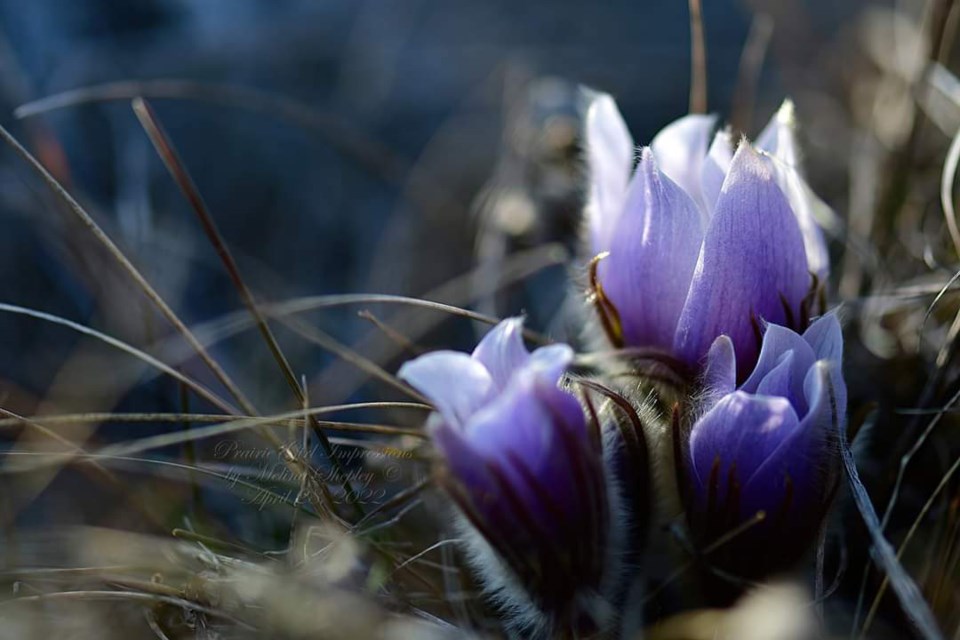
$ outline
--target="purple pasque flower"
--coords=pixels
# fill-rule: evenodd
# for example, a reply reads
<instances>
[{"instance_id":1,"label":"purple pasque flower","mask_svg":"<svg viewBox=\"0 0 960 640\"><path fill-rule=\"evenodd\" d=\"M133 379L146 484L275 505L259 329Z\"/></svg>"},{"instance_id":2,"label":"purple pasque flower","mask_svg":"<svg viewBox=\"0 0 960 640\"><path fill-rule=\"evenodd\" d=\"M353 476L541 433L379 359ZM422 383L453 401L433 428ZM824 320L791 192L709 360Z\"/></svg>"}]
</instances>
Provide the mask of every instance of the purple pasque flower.
<instances>
[{"instance_id":1,"label":"purple pasque flower","mask_svg":"<svg viewBox=\"0 0 960 640\"><path fill-rule=\"evenodd\" d=\"M522 341L522 319L506 319L487 334L471 354L449 351L433 352L404 364L397 375L430 399L436 408L427 425L442 462L443 482L469 526L461 527L475 568L505 608L521 615L516 625L525 628L562 626L566 628L601 625L598 597L607 557L609 519L599 438L589 430L580 402L558 384L574 354L567 345L549 345L528 353Z\"/></svg>"},{"instance_id":2,"label":"purple pasque flower","mask_svg":"<svg viewBox=\"0 0 960 640\"><path fill-rule=\"evenodd\" d=\"M735 346L726 335L717 339L709 351L703 380L706 390L703 412L691 426L678 472L692 533L706 547L763 512L764 517L715 552L709 559L741 576L756 577L788 567L804 553L818 532L832 497L839 467L838 428L845 424L846 388L841 372L842 334L836 315L830 314L815 320L802 335L779 325L768 325L755 369L741 385L736 384Z\"/></svg>"},{"instance_id":3,"label":"purple pasque flower","mask_svg":"<svg viewBox=\"0 0 960 640\"><path fill-rule=\"evenodd\" d=\"M729 132L714 133L715 117L690 114L665 127L641 153L635 171L633 141L611 97L602 94L592 102L586 121L586 146L591 178L587 210L592 253L609 255L597 265L597 277L605 304L597 307L615 318L601 318L614 345L650 349L671 357L696 372L714 339L727 334L736 346L738 379L742 380L750 373L759 351L759 328L764 321L802 329L810 313L812 274L826 275L825 246L813 219L809 193L798 173L791 110L782 110L766 129L755 147L743 140L734 151Z\"/></svg>"}]
</instances>

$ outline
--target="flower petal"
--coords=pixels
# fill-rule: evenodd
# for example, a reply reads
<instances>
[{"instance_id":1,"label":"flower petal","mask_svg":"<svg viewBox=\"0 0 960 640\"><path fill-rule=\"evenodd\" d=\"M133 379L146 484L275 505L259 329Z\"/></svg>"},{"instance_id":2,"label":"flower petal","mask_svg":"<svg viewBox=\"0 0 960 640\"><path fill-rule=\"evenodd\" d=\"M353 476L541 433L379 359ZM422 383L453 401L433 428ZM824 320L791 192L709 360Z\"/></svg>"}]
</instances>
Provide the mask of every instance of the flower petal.
<instances>
[{"instance_id":1,"label":"flower petal","mask_svg":"<svg viewBox=\"0 0 960 640\"><path fill-rule=\"evenodd\" d=\"M834 433L834 421L840 422L842 427L846 425L847 393L845 382L840 371L839 363L830 362L821 360L808 372L804 385L805 392L810 406L810 410L804 419L821 425L827 433Z\"/></svg>"},{"instance_id":2,"label":"flower petal","mask_svg":"<svg viewBox=\"0 0 960 640\"><path fill-rule=\"evenodd\" d=\"M398 378L405 381L430 399L445 421L451 426L462 428L471 416L487 402L493 390L494 384L490 374L483 364L464 353L449 351L437 351L419 357L403 364L397 374Z\"/></svg>"},{"instance_id":3,"label":"flower petal","mask_svg":"<svg viewBox=\"0 0 960 640\"><path fill-rule=\"evenodd\" d=\"M775 181L770 162L760 156L747 144L741 144L734 158L704 240L703 247L688 297L680 317L676 339L676 353L691 365L698 365L715 338L723 333L730 337L736 349L739 379L744 379L753 368L759 349L756 334L758 323L762 321L783 325L788 319L785 303L794 317L799 317L800 304L808 290L810 281L802 237L789 204Z\"/></svg>"},{"instance_id":4,"label":"flower petal","mask_svg":"<svg viewBox=\"0 0 960 640\"><path fill-rule=\"evenodd\" d=\"M807 372L817 359L814 350L805 339L790 329L777 325L768 325L764 333L760 354L754 369L748 378L741 386L741 390L751 393L763 393L781 395L787 398L793 403L798 414L804 416L808 408L803 387ZM778 384L788 385L774 387L773 381L764 384L765 379L780 366L787 354L793 354L790 358L791 365L789 369L778 374L787 376Z\"/></svg>"},{"instance_id":5,"label":"flower petal","mask_svg":"<svg viewBox=\"0 0 960 640\"><path fill-rule=\"evenodd\" d=\"M817 360L826 360L837 363L842 362L843 348L843 341L842 330L836 313L828 313L812 322L802 336L811 347Z\"/></svg>"},{"instance_id":6,"label":"flower petal","mask_svg":"<svg viewBox=\"0 0 960 640\"><path fill-rule=\"evenodd\" d=\"M693 114L683 117L664 127L653 139L651 147L662 172L686 191L698 206L705 212L706 208L701 188L701 169L712 139L712 134L716 124L716 117L711 115Z\"/></svg>"},{"instance_id":7,"label":"flower petal","mask_svg":"<svg viewBox=\"0 0 960 640\"><path fill-rule=\"evenodd\" d=\"M465 439L463 431L446 423L438 414L433 414L427 424L427 429L434 445L443 458L443 462L452 475L468 493L474 503L479 505L488 504L499 499L499 490L495 479L490 473L485 459L474 450Z\"/></svg>"},{"instance_id":8,"label":"flower petal","mask_svg":"<svg viewBox=\"0 0 960 640\"><path fill-rule=\"evenodd\" d=\"M671 350L677 324L695 268L703 234L700 213L691 198L671 180L658 170L650 149L643 149L639 166L630 186L624 213L619 222L610 249L610 256L599 264L599 274L605 292L619 312L626 344L632 346L653 346Z\"/></svg>"},{"instance_id":9,"label":"flower petal","mask_svg":"<svg viewBox=\"0 0 960 640\"><path fill-rule=\"evenodd\" d=\"M837 451L829 445L830 435L833 431L834 407L827 385L830 375L829 364L822 362L811 368L806 377L806 385L810 409L794 431L788 435L744 484L743 496L769 493L772 487L775 493L769 497L775 499L788 477L791 486L793 511L801 515L824 499L824 473L836 460ZM839 420L842 413L837 415Z\"/></svg>"},{"instance_id":10,"label":"flower petal","mask_svg":"<svg viewBox=\"0 0 960 640\"><path fill-rule=\"evenodd\" d=\"M722 130L717 132L711 144L701 170L701 183L704 202L708 213L712 214L734 155L731 132L727 130Z\"/></svg>"},{"instance_id":11,"label":"flower petal","mask_svg":"<svg viewBox=\"0 0 960 640\"><path fill-rule=\"evenodd\" d=\"M703 385L707 392L713 396L719 397L733 392L736 387L736 364L734 346L729 337L722 335L714 341L707 355L703 378Z\"/></svg>"},{"instance_id":12,"label":"flower petal","mask_svg":"<svg viewBox=\"0 0 960 640\"><path fill-rule=\"evenodd\" d=\"M792 100L786 99L757 138L755 143L756 147L771 154L788 166L795 167L799 166L799 154L796 139L796 125L795 108Z\"/></svg>"},{"instance_id":13,"label":"flower petal","mask_svg":"<svg viewBox=\"0 0 960 640\"><path fill-rule=\"evenodd\" d=\"M702 498L707 497L701 493L707 490L714 465L719 461L719 480L725 488L730 466L735 465L737 478L742 483L753 475L780 443L797 429L799 420L788 400L784 398L752 395L741 391L737 391L724 397L696 422L692 428L689 441L692 463ZM723 499L725 491L718 496Z\"/></svg>"},{"instance_id":14,"label":"flower petal","mask_svg":"<svg viewBox=\"0 0 960 640\"><path fill-rule=\"evenodd\" d=\"M522 332L523 318L516 317L503 320L487 333L474 350L471 357L483 364L489 373L496 389L501 390L505 388L513 372L526 365L530 358L530 354L523 343Z\"/></svg>"},{"instance_id":15,"label":"flower petal","mask_svg":"<svg viewBox=\"0 0 960 640\"><path fill-rule=\"evenodd\" d=\"M634 154L634 143L612 97L605 94L599 94L592 102L586 115L585 136L590 185L588 196L587 212L593 253L597 254L608 249L614 226L620 216L632 167Z\"/></svg>"},{"instance_id":16,"label":"flower petal","mask_svg":"<svg viewBox=\"0 0 960 640\"><path fill-rule=\"evenodd\" d=\"M792 388L794 382L798 377L802 381L803 375L798 376L794 375L794 365L796 359L794 351L788 351L780 357L777 363L761 380L756 389L755 394L759 395L783 397L791 401L797 414L803 415L806 409L805 404L802 408L792 401L795 394ZM802 400L802 382L796 385L800 387L800 397Z\"/></svg>"},{"instance_id":17,"label":"flower petal","mask_svg":"<svg viewBox=\"0 0 960 640\"><path fill-rule=\"evenodd\" d=\"M827 278L829 266L829 256L822 231L816 221L814 214L815 208L822 204L806 183L801 170L799 152L799 147L796 141L796 124L795 109L792 101L787 99L755 141L758 148L774 156L778 183L786 195L795 213L804 241L810 271L815 273L822 279Z\"/></svg>"},{"instance_id":18,"label":"flower petal","mask_svg":"<svg viewBox=\"0 0 960 640\"><path fill-rule=\"evenodd\" d=\"M841 418L845 420L847 397L847 391L842 369L843 337L839 321L835 313L830 313L814 321L804 334L804 338L812 347L818 360L827 362L830 366L830 378L838 414Z\"/></svg>"},{"instance_id":19,"label":"flower petal","mask_svg":"<svg viewBox=\"0 0 960 640\"><path fill-rule=\"evenodd\" d=\"M471 448L490 462L510 462L501 466L515 491L530 505L531 511L539 511L544 508L517 465L521 465L549 494L557 504L572 506L578 495L569 465L564 463L567 457L560 438L573 437L578 445L572 449L588 454L587 435L583 410L578 401L568 393L551 385L544 384L532 370L525 370L513 378L508 389L472 417L466 427L464 435Z\"/></svg>"},{"instance_id":20,"label":"flower petal","mask_svg":"<svg viewBox=\"0 0 960 640\"><path fill-rule=\"evenodd\" d=\"M539 380L545 385L556 386L575 356L572 348L565 344L554 344L538 348L531 354L527 368L535 373Z\"/></svg>"}]
</instances>

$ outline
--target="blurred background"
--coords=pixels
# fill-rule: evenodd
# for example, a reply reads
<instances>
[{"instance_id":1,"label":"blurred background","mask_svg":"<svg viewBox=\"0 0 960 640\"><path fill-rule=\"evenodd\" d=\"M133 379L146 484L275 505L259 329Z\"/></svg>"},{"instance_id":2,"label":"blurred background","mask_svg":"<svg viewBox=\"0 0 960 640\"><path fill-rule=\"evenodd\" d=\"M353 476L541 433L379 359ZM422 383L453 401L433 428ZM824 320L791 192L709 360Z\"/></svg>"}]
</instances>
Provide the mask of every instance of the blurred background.
<instances>
[{"instance_id":1,"label":"blurred background","mask_svg":"<svg viewBox=\"0 0 960 640\"><path fill-rule=\"evenodd\" d=\"M210 351L264 413L300 408L256 330L230 331L229 319L244 306L195 215L158 156L130 106L136 95L148 98L211 212L247 283L260 301L276 303L318 295L380 293L423 297L499 316L526 311L532 327L575 342L578 335L566 324L570 275L583 270L577 246L583 177L578 135L586 87L614 94L638 144L689 109L691 73L690 19L687 3L676 0L510 2L494 0L0 0L0 120L83 206L186 323L215 337ZM757 134L786 96L795 100L809 183L827 205L822 215L836 264L829 291L843 306L849 335L848 376L854 407L878 407L858 452L873 495L883 505L902 455L913 446L927 419L900 410L942 406L957 387L953 345L956 302L948 292L931 311L930 303L952 276L957 259L939 195L948 148L960 123L960 83L953 74L957 5L948 1L711 0L703 6L709 109L747 135ZM0 148L0 302L54 315L115 336L217 389L217 380L177 341L171 328L85 226L10 148ZM149 374L141 361L63 326L6 306L0 314L0 405L8 417L88 412L211 412L170 378ZM362 303L321 309L303 316L316 332L277 323L276 338L314 406L403 397L390 384L343 360L335 345L348 345L390 371L419 347L467 348L477 328L468 322ZM126 469L121 492L69 467L53 474L7 474L0 490L0 516L7 531L39 525L86 524L158 532L132 504L167 504L163 521L183 522L183 506L199 499L183 483L165 483L139 468ZM959 448L954 429L944 428L929 436L943 446L923 448L891 521L891 536L902 536ZM239 509L237 499L218 492L204 499L208 526L259 547L282 537L290 526L267 510ZM190 427L113 419L64 428L61 435L77 445L104 445ZM955 626L953 564L939 573L928 557L912 560L939 595L938 610ZM956 540L956 480L926 517L945 525L932 547ZM867 551L851 543L841 562L851 568L846 603L855 598ZM10 451L29 449L30 432L15 421L2 435ZM154 453L172 459L206 453L177 446ZM838 537L863 536L854 524ZM417 344L399 344L390 327ZM903 624L893 605L888 625ZM355 419L383 420L360 411Z\"/></svg>"}]
</instances>

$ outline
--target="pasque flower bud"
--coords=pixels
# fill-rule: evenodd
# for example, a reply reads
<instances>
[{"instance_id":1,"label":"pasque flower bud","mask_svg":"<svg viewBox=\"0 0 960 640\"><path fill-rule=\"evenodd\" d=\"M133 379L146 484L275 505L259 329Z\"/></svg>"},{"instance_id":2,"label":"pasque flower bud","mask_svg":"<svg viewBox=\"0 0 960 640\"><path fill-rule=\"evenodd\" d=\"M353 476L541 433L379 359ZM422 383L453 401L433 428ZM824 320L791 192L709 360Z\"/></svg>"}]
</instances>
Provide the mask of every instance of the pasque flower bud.
<instances>
[{"instance_id":1,"label":"pasque flower bud","mask_svg":"<svg viewBox=\"0 0 960 640\"><path fill-rule=\"evenodd\" d=\"M520 318L499 323L470 354L448 351L433 352L404 364L398 375L430 399L436 408L427 425L441 462L443 485L458 507L458 520L472 565L511 621L511 626L525 637L551 637L560 631L586 633L603 629L614 621L608 586L617 583L616 553L611 547L611 500L605 479L599 433L591 433L581 403L558 384L574 354L567 345L548 345L529 353L522 343Z\"/></svg>"},{"instance_id":2,"label":"pasque flower bud","mask_svg":"<svg viewBox=\"0 0 960 640\"><path fill-rule=\"evenodd\" d=\"M791 567L809 549L821 527L835 490L839 467L838 426L843 426L846 407L846 389L841 372L842 336L837 318L831 314L817 319L802 335L778 325L767 325L758 362L749 377L739 386L736 382L736 352L732 341L724 335L716 340L708 353L704 382L706 389L700 414L686 433L677 433L678 477L692 535L702 551L715 544L717 548L704 555L705 562L736 576L757 579Z\"/></svg>"}]
</instances>

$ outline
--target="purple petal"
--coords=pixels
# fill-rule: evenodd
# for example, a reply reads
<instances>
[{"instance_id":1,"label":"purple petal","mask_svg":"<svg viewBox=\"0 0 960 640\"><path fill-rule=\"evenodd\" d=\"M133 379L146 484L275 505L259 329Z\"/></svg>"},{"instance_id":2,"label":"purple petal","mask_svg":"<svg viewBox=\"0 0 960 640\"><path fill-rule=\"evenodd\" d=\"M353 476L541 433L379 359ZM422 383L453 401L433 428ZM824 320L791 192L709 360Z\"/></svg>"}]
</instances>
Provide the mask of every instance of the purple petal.
<instances>
[{"instance_id":1,"label":"purple petal","mask_svg":"<svg viewBox=\"0 0 960 640\"><path fill-rule=\"evenodd\" d=\"M419 357L404 364L397 373L398 378L405 381L428 398L449 425L462 428L471 416L488 401L493 390L493 381L487 369L478 361L463 353L450 351L437 351Z\"/></svg>"},{"instance_id":2,"label":"purple petal","mask_svg":"<svg viewBox=\"0 0 960 640\"><path fill-rule=\"evenodd\" d=\"M817 359L813 349L805 339L790 329L777 325L768 325L764 333L761 351L754 369L748 378L740 387L744 391L751 393L764 393L784 396L793 403L799 415L804 415L807 409L807 404L803 388L804 378ZM776 374L782 378L778 382L770 381L764 384L765 379L790 355L790 368Z\"/></svg>"},{"instance_id":3,"label":"purple petal","mask_svg":"<svg viewBox=\"0 0 960 640\"><path fill-rule=\"evenodd\" d=\"M692 428L689 443L695 478L700 489L701 498L708 487L713 467L719 459L719 479L724 488L730 467L736 464L736 475L741 483L751 477L784 440L798 428L799 420L790 403L784 398L751 395L740 390L724 397L696 422ZM726 494L721 492L720 499Z\"/></svg>"},{"instance_id":4,"label":"purple petal","mask_svg":"<svg viewBox=\"0 0 960 640\"><path fill-rule=\"evenodd\" d=\"M829 366L820 363L808 372L806 384L811 409L798 425L768 457L765 461L744 484L743 495L748 496L756 503L768 501L767 510L782 501L785 482L789 478L795 510L800 513L823 500L823 474L836 452L829 444L829 434L833 433L833 410L826 382L830 379Z\"/></svg>"},{"instance_id":5,"label":"purple petal","mask_svg":"<svg viewBox=\"0 0 960 640\"><path fill-rule=\"evenodd\" d=\"M789 400L798 414L803 415L806 410L805 404L801 409L794 400L795 396L803 400L802 387L803 374L796 375L795 368L795 352L789 351L780 357L777 363L760 381L754 393L759 395L783 397ZM799 397L793 388L795 380L799 380Z\"/></svg>"},{"instance_id":6,"label":"purple petal","mask_svg":"<svg viewBox=\"0 0 960 640\"><path fill-rule=\"evenodd\" d=\"M823 424L829 430L833 429L834 420L839 421L842 425L846 425L847 395L846 386L838 363L821 360L809 371L804 383L805 392L810 408L808 415L803 419L819 424Z\"/></svg>"},{"instance_id":7,"label":"purple petal","mask_svg":"<svg viewBox=\"0 0 960 640\"><path fill-rule=\"evenodd\" d=\"M678 319L683 306L695 267L702 237L701 217L697 207L687 194L658 170L650 149L644 149L639 166L630 187L624 213L617 227L608 258L599 264L599 273L605 292L619 312L626 344L630 346L652 346L671 350Z\"/></svg>"},{"instance_id":8,"label":"purple petal","mask_svg":"<svg viewBox=\"0 0 960 640\"><path fill-rule=\"evenodd\" d=\"M701 178L703 198L708 213L712 214L734 155L732 140L732 135L729 130L723 130L716 133L703 164Z\"/></svg>"},{"instance_id":9,"label":"purple petal","mask_svg":"<svg viewBox=\"0 0 960 640\"><path fill-rule=\"evenodd\" d=\"M831 388L839 417L845 421L847 397L847 391L842 369L843 340L841 327L835 313L831 313L821 317L812 324L804 334L804 339L810 343L819 361L819 366L829 366ZM809 389L806 396L810 397Z\"/></svg>"},{"instance_id":10,"label":"purple petal","mask_svg":"<svg viewBox=\"0 0 960 640\"><path fill-rule=\"evenodd\" d=\"M821 204L804 180L800 164L799 149L796 139L796 121L794 105L791 100L786 100L757 139L756 146L774 156L778 183L786 195L795 213L804 241L810 271L815 273L822 279L827 278L829 266L829 256L822 232L814 216L814 209Z\"/></svg>"},{"instance_id":11,"label":"purple petal","mask_svg":"<svg viewBox=\"0 0 960 640\"><path fill-rule=\"evenodd\" d=\"M697 365L717 336L727 334L733 341L737 356L739 379L743 379L752 371L759 349L755 332L760 321L784 325L788 319L783 300L795 318L799 316L801 302L808 290L810 281L802 237L788 202L777 185L769 161L762 158L748 144L741 144L733 161L704 240L703 248L687 301L680 317L676 341L676 353L691 365Z\"/></svg>"},{"instance_id":12,"label":"purple petal","mask_svg":"<svg viewBox=\"0 0 960 640\"><path fill-rule=\"evenodd\" d=\"M842 330L836 313L828 313L812 322L802 336L812 348L817 360L826 360L837 363L842 362L843 350L843 341Z\"/></svg>"},{"instance_id":13,"label":"purple petal","mask_svg":"<svg viewBox=\"0 0 960 640\"><path fill-rule=\"evenodd\" d=\"M523 319L518 317L507 319L497 324L492 330L488 332L473 351L472 358L480 362L488 371L492 379L495 389L500 390L505 388L513 372L526 365L530 358L530 354L523 343L522 332Z\"/></svg>"},{"instance_id":14,"label":"purple petal","mask_svg":"<svg viewBox=\"0 0 960 640\"><path fill-rule=\"evenodd\" d=\"M789 167L777 166L777 180L786 195L795 213L803 238L810 271L816 274L822 282L829 276L829 254L822 230L816 220L814 213L815 209L828 207L816 196L796 169Z\"/></svg>"},{"instance_id":15,"label":"purple petal","mask_svg":"<svg viewBox=\"0 0 960 640\"><path fill-rule=\"evenodd\" d=\"M712 137L716 122L715 116L692 114L679 119L668 125L657 134L650 145L662 172L686 191L698 206L705 210L705 205L701 189L701 171Z\"/></svg>"},{"instance_id":16,"label":"purple petal","mask_svg":"<svg viewBox=\"0 0 960 640\"><path fill-rule=\"evenodd\" d=\"M543 384L555 387L573 359L575 352L566 344L555 344L538 348L531 354L527 368L533 372Z\"/></svg>"},{"instance_id":17,"label":"purple petal","mask_svg":"<svg viewBox=\"0 0 960 640\"><path fill-rule=\"evenodd\" d=\"M512 488L535 511L543 508L525 476L517 468L518 463L545 489L557 504L567 504L578 495L561 438L573 438L577 445L573 449L588 454L587 433L582 408L575 398L554 386L546 385L531 371L524 371L513 379L509 388L501 395L472 417L465 430L465 439L477 454L490 462L500 463Z\"/></svg>"},{"instance_id":18,"label":"purple petal","mask_svg":"<svg viewBox=\"0 0 960 640\"><path fill-rule=\"evenodd\" d=\"M465 428L465 437L475 449L483 455L495 459L507 450L515 452L529 462L532 469L549 468L549 447L554 438L554 415L561 415L567 420L584 425L584 419L581 406L570 394L558 388L545 386L531 370L525 370L515 377L508 388L500 395L471 417Z\"/></svg>"},{"instance_id":19,"label":"purple petal","mask_svg":"<svg viewBox=\"0 0 960 640\"><path fill-rule=\"evenodd\" d=\"M633 141L612 97L601 93L591 104L586 115L585 135L590 181L587 210L592 246L594 254L608 250L614 227L621 212L633 163L634 151Z\"/></svg>"},{"instance_id":20,"label":"purple petal","mask_svg":"<svg viewBox=\"0 0 960 640\"><path fill-rule=\"evenodd\" d=\"M499 499L499 492L495 478L490 474L485 460L466 442L462 429L452 427L435 413L428 422L428 430L434 445L442 457L446 467L454 478L468 493L475 504L484 504Z\"/></svg>"},{"instance_id":21,"label":"purple petal","mask_svg":"<svg viewBox=\"0 0 960 640\"><path fill-rule=\"evenodd\" d=\"M723 396L733 392L736 387L736 364L734 347L732 341L724 335L717 338L711 346L706 358L706 363L703 378L703 386L711 396Z\"/></svg>"}]
</instances>

